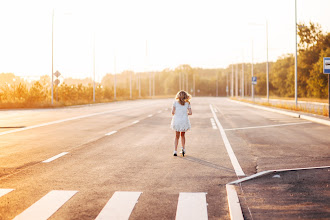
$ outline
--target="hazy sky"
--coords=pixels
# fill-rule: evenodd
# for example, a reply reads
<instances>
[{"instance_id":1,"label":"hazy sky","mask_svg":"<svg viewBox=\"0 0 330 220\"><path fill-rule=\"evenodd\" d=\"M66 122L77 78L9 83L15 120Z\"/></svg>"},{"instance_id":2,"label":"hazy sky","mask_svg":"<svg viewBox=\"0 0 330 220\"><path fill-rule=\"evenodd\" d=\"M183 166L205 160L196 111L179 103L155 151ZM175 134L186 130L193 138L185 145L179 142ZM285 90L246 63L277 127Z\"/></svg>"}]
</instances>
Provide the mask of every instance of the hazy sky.
<instances>
[{"instance_id":1,"label":"hazy sky","mask_svg":"<svg viewBox=\"0 0 330 220\"><path fill-rule=\"evenodd\" d=\"M51 74L51 52L52 12L54 8L54 71L59 70L64 77L73 77L78 78L91 77L93 72L93 38L95 34L96 68L96 79L100 80L105 74L114 72L114 56L116 56L116 73L128 69L136 71L153 70L161 70L165 68L174 68L181 64L188 64L194 67L212 68L225 67L234 62L251 62L251 42L254 41L254 62L262 62L266 60L266 31L265 24L267 18L269 29L269 59L274 61L280 56L287 53L294 53L294 0L166 0L162 1L152 0L85 1L74 1L62 0L50 1L46 0L10 1L0 0L0 72L10 72L22 76L35 76ZM311 21L320 23L324 31L330 32L330 0L297 0L298 16L298 21L307 22ZM146 56L146 41L148 46L148 56Z\"/></svg>"}]
</instances>

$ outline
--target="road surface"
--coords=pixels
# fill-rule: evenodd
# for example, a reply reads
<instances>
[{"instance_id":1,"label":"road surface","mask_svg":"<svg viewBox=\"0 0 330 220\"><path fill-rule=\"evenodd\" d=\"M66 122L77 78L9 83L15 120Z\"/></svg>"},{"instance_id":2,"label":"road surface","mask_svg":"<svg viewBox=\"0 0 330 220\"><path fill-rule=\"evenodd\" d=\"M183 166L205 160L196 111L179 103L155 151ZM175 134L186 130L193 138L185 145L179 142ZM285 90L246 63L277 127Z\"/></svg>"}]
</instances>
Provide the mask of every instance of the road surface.
<instances>
[{"instance_id":1,"label":"road surface","mask_svg":"<svg viewBox=\"0 0 330 220\"><path fill-rule=\"evenodd\" d=\"M172 157L174 134L170 129L172 99L140 100L54 109L0 111L0 219L97 219L128 219L229 219L226 189L226 184L241 177L239 169L247 176L264 170L329 165L330 127L275 113L255 109L232 102L225 98L199 97L191 100L193 114L190 118L193 129L186 134L186 147L187 155L183 157ZM228 143L234 155L228 155ZM224 131L221 135L219 124ZM239 162L234 165L233 158Z\"/></svg>"}]
</instances>

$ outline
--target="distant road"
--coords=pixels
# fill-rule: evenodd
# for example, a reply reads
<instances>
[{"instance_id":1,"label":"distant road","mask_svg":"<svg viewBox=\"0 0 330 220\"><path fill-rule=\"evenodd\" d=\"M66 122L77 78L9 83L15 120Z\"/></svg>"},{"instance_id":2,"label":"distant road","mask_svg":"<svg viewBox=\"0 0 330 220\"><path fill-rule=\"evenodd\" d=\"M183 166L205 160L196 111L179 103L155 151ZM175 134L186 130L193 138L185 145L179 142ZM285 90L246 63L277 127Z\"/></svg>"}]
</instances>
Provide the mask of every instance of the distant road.
<instances>
[{"instance_id":1,"label":"distant road","mask_svg":"<svg viewBox=\"0 0 330 220\"><path fill-rule=\"evenodd\" d=\"M117 219L199 219L229 219L225 184L240 178L239 167L245 176L265 170L329 165L330 127L287 116L252 108L232 102L226 98L197 97L191 102L193 114L190 118L193 129L186 134L187 156L172 157L174 133L170 128L172 99L142 100L55 109L0 111L0 219L35 219L39 217L43 219L92 219L112 218ZM230 145L233 155L228 156L228 144ZM234 165L233 156L237 159L238 164ZM219 132L219 123L224 133Z\"/></svg>"}]
</instances>

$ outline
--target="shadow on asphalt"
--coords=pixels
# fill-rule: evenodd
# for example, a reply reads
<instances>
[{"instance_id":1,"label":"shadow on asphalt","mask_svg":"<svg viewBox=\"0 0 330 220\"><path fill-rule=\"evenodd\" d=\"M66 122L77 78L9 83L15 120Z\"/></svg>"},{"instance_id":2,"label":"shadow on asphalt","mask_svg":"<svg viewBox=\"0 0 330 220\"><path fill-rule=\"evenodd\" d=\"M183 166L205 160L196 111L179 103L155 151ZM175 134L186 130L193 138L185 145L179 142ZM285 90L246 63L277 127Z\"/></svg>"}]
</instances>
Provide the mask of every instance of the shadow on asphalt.
<instances>
[{"instance_id":1,"label":"shadow on asphalt","mask_svg":"<svg viewBox=\"0 0 330 220\"><path fill-rule=\"evenodd\" d=\"M220 170L223 170L231 173L235 173L235 170L212 163L195 157L190 156L187 156L183 157L177 157L185 160L186 160L203 165L209 167Z\"/></svg>"}]
</instances>

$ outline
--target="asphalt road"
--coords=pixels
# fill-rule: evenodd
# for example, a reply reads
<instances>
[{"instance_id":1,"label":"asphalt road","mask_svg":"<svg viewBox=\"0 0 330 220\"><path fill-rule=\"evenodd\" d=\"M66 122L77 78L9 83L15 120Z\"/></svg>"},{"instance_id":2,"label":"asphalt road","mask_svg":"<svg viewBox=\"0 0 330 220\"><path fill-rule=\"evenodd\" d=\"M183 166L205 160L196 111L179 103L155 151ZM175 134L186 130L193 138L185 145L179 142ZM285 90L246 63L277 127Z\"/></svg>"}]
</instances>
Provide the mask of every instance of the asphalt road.
<instances>
[{"instance_id":1,"label":"asphalt road","mask_svg":"<svg viewBox=\"0 0 330 220\"><path fill-rule=\"evenodd\" d=\"M41 219L69 219L93 219L111 215L115 219L125 215L131 219L181 219L192 219L190 215L198 219L229 219L225 184L238 178L219 131L211 121L213 117L210 104L223 128L237 160L245 175L250 175L264 170L329 165L330 127L275 113L255 109L232 102L225 98L205 98L201 97L192 99L191 131L187 132L186 143L187 154L184 158L172 156L173 149L174 133L170 128L172 99L130 101L57 109L0 111L0 219L37 219L37 215L41 215ZM59 154L63 155L46 163L44 161ZM46 210L42 218L41 209Z\"/></svg>"}]
</instances>

